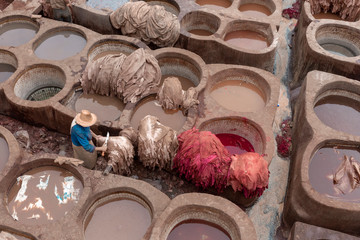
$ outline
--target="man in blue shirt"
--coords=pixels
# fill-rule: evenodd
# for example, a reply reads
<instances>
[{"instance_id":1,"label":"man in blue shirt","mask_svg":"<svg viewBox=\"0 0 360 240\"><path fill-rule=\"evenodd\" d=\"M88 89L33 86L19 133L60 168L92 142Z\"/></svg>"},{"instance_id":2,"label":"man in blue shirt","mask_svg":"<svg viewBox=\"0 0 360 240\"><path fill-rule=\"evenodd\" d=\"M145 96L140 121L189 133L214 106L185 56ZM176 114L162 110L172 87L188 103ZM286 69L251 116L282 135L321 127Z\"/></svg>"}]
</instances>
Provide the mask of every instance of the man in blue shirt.
<instances>
[{"instance_id":1,"label":"man in blue shirt","mask_svg":"<svg viewBox=\"0 0 360 240\"><path fill-rule=\"evenodd\" d=\"M75 118L75 123L71 128L71 137L74 156L76 158L84 161L83 166L90 169L94 168L97 158L97 151L105 152L107 148L106 146L99 147L95 147L92 141L92 137L96 137L96 135L90 130L90 126L96 123L97 117L95 114L91 113L87 110L82 110L81 113L77 114Z\"/></svg>"}]
</instances>

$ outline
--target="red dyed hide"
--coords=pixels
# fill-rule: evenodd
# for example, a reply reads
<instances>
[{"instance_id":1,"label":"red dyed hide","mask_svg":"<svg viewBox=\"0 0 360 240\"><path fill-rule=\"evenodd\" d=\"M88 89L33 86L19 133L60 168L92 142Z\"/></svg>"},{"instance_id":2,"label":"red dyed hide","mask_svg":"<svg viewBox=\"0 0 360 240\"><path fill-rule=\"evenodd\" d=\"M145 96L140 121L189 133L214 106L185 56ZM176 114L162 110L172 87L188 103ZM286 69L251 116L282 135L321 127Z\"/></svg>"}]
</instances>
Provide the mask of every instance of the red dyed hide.
<instances>
[{"instance_id":1,"label":"red dyed hide","mask_svg":"<svg viewBox=\"0 0 360 240\"><path fill-rule=\"evenodd\" d=\"M228 172L231 162L230 154L217 137L209 131L200 131L195 128L184 132L178 136L179 146L178 151L173 161L173 167L179 171L180 175L184 175L186 179L193 182L198 186L205 188L214 186L220 192L227 184L227 180Z\"/></svg>"},{"instance_id":2,"label":"red dyed hide","mask_svg":"<svg viewBox=\"0 0 360 240\"><path fill-rule=\"evenodd\" d=\"M263 158L260 154L251 152L241 154L237 155L231 155L232 162L229 171L229 180L228 184L231 185L234 191L243 191L245 197L248 198L257 196L261 196L264 190L268 187L269 177L268 164Z\"/></svg>"}]
</instances>

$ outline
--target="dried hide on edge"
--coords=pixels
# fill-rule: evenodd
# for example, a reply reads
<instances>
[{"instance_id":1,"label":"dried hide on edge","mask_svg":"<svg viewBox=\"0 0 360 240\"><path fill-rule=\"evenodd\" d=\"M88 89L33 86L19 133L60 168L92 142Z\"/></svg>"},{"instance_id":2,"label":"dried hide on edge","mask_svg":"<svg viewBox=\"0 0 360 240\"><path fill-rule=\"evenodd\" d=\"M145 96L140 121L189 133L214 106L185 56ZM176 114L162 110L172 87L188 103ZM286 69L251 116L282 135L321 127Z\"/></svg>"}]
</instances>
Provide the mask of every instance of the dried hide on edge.
<instances>
[{"instance_id":1,"label":"dried hide on edge","mask_svg":"<svg viewBox=\"0 0 360 240\"><path fill-rule=\"evenodd\" d=\"M128 56L123 54L107 55L98 59L93 62L88 62L80 80L83 90L85 94L93 93L105 96L116 96L120 99L122 99L124 103L137 101L156 89L161 81L161 70L155 57L145 51L144 49L140 48L135 51Z\"/></svg>"},{"instance_id":2,"label":"dried hide on edge","mask_svg":"<svg viewBox=\"0 0 360 240\"><path fill-rule=\"evenodd\" d=\"M108 159L108 165L111 165L114 172L120 174L130 174L130 167L133 163L134 159L134 148L131 142L127 137L123 136L110 136L107 145L106 155L105 155ZM97 145L102 146L107 138L102 136L97 138Z\"/></svg>"},{"instance_id":3,"label":"dried hide on edge","mask_svg":"<svg viewBox=\"0 0 360 240\"><path fill-rule=\"evenodd\" d=\"M186 91L182 90L182 86L181 83L177 77L169 77L164 80L163 84L160 88L157 94L157 99L160 104L164 109L168 109L173 110L182 108L185 112L186 111L193 106L198 104L199 102L197 99L198 94L195 88L191 87Z\"/></svg>"},{"instance_id":4,"label":"dried hide on edge","mask_svg":"<svg viewBox=\"0 0 360 240\"><path fill-rule=\"evenodd\" d=\"M355 158L344 155L344 156L343 160L341 164L333 175L333 181L335 192L338 194L345 194L350 193L354 190L360 186L360 163L359 163L353 159Z\"/></svg>"},{"instance_id":5,"label":"dried hide on edge","mask_svg":"<svg viewBox=\"0 0 360 240\"><path fill-rule=\"evenodd\" d=\"M151 92L158 88L161 80L161 70L157 60L152 54L146 53L144 49L140 48L132 53L126 58L121 67L119 78L117 85L117 95L121 94L124 99L124 103L130 102L133 103L137 101L147 95Z\"/></svg>"},{"instance_id":6,"label":"dried hide on edge","mask_svg":"<svg viewBox=\"0 0 360 240\"><path fill-rule=\"evenodd\" d=\"M243 191L245 197L248 198L259 196L261 196L266 188L268 187L269 179L269 175L268 164L263 158L260 154L252 152L249 152L241 154L236 154L231 156L232 162L229 171L229 180L228 185L231 185L234 191Z\"/></svg>"},{"instance_id":7,"label":"dried hide on edge","mask_svg":"<svg viewBox=\"0 0 360 240\"><path fill-rule=\"evenodd\" d=\"M121 29L122 34L132 37L139 38L143 41L148 44L151 42L160 47L169 47L174 45L180 34L180 24L178 18L174 14L167 12L163 6L154 5L150 5L143 1L139 1L137 2L130 2L126 3L110 14L110 23L117 29Z\"/></svg>"},{"instance_id":8,"label":"dried hide on edge","mask_svg":"<svg viewBox=\"0 0 360 240\"><path fill-rule=\"evenodd\" d=\"M157 167L160 169L168 167L171 167L171 162L173 158L176 153L178 146L178 142L176 134L176 131L160 123L156 117L150 115L146 115L140 122L139 126L138 147L138 155L140 160L144 166L149 167L153 169Z\"/></svg>"},{"instance_id":9,"label":"dried hide on edge","mask_svg":"<svg viewBox=\"0 0 360 240\"><path fill-rule=\"evenodd\" d=\"M351 21L355 21L359 18L360 14L360 1L356 0L306 0L310 2L312 13L315 14L323 12L325 13L329 12L334 13L338 13L341 18L345 20Z\"/></svg>"},{"instance_id":10,"label":"dried hide on edge","mask_svg":"<svg viewBox=\"0 0 360 240\"><path fill-rule=\"evenodd\" d=\"M197 186L201 186L202 188L215 187L218 191L222 191L227 186L228 172L231 162L230 154L217 137L209 131L200 131L195 128L184 132L178 136L179 148L173 162L173 168L175 169L188 180L192 181Z\"/></svg>"}]
</instances>

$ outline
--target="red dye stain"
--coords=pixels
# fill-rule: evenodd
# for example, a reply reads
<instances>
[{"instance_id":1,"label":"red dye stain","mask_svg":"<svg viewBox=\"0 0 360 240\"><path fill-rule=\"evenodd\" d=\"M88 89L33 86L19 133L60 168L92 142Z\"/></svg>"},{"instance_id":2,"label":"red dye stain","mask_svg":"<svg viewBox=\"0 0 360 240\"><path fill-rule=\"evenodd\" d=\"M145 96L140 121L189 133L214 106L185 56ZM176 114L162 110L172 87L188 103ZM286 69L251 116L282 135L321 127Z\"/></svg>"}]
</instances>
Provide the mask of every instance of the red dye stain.
<instances>
[{"instance_id":1,"label":"red dye stain","mask_svg":"<svg viewBox=\"0 0 360 240\"><path fill-rule=\"evenodd\" d=\"M216 138L217 136L221 142L229 152L231 155L234 154L239 154L247 152L255 152L254 148L250 142L246 139L238 135L227 133L219 133L221 134L216 134Z\"/></svg>"}]
</instances>

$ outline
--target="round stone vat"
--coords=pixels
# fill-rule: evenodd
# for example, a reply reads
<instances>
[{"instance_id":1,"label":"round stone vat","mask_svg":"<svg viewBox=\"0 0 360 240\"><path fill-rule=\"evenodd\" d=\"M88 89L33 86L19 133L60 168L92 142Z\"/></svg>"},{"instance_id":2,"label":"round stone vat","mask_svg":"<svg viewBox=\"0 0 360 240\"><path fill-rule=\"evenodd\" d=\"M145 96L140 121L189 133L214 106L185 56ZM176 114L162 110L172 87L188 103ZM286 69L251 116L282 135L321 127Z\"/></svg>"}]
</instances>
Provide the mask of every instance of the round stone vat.
<instances>
[{"instance_id":1,"label":"round stone vat","mask_svg":"<svg viewBox=\"0 0 360 240\"><path fill-rule=\"evenodd\" d=\"M276 9L276 7L275 3L271 0L242 0L238 9L241 12L245 15L250 17L261 18L269 16L273 14Z\"/></svg>"},{"instance_id":2,"label":"round stone vat","mask_svg":"<svg viewBox=\"0 0 360 240\"><path fill-rule=\"evenodd\" d=\"M144 236L150 226L152 219L152 214L150 206L140 197L131 193L122 192L120 193L115 193L99 199L92 205L86 214L84 224L84 230L85 240L100 239L139 240Z\"/></svg>"},{"instance_id":3,"label":"round stone vat","mask_svg":"<svg viewBox=\"0 0 360 240\"><path fill-rule=\"evenodd\" d=\"M319 193L331 199L349 202L360 202L360 189L355 187L356 179L352 179L348 174L353 166L360 166L360 153L358 149L344 146L334 145L330 145L319 148L313 155L309 165L309 179L312 186Z\"/></svg>"},{"instance_id":4,"label":"round stone vat","mask_svg":"<svg viewBox=\"0 0 360 240\"><path fill-rule=\"evenodd\" d=\"M243 49L247 51L263 51L267 48L272 44L274 38L271 29L270 25L266 25L259 23L247 21L237 20L230 23L226 26L225 31L223 35L223 39L226 44L238 49Z\"/></svg>"},{"instance_id":5,"label":"round stone vat","mask_svg":"<svg viewBox=\"0 0 360 240\"><path fill-rule=\"evenodd\" d=\"M314 18L319 20L320 19L336 20L342 20L340 16L336 14L328 12L326 13L323 12L315 14L312 15Z\"/></svg>"},{"instance_id":6,"label":"round stone vat","mask_svg":"<svg viewBox=\"0 0 360 240\"><path fill-rule=\"evenodd\" d=\"M139 123L145 116L150 115L157 117L160 123L173 129L177 131L181 130L187 120L187 116L180 110L164 110L158 103L156 99L156 94L152 94L138 101L135 107L132 111L130 120L130 124L134 129L138 129Z\"/></svg>"},{"instance_id":7,"label":"round stone vat","mask_svg":"<svg viewBox=\"0 0 360 240\"><path fill-rule=\"evenodd\" d=\"M34 52L36 56L42 59L51 60L62 60L73 56L79 53L85 46L87 41L84 33L80 29L72 28L60 27L48 31L38 38L34 44Z\"/></svg>"},{"instance_id":8,"label":"round stone vat","mask_svg":"<svg viewBox=\"0 0 360 240\"><path fill-rule=\"evenodd\" d=\"M16 70L18 65L15 55L10 52L2 50L0 50L0 84L10 78Z\"/></svg>"},{"instance_id":9,"label":"round stone vat","mask_svg":"<svg viewBox=\"0 0 360 240\"><path fill-rule=\"evenodd\" d=\"M5 239L13 239L14 236L16 239L17 240L32 240L35 238L28 236L26 236L22 234L9 231L1 231L1 230L0 228L0 233L4 235L2 236L9 237Z\"/></svg>"},{"instance_id":10,"label":"round stone vat","mask_svg":"<svg viewBox=\"0 0 360 240\"><path fill-rule=\"evenodd\" d=\"M185 239L215 239L220 240L227 239L240 239L244 240L257 239L254 227L251 221L248 217L238 206L223 198L208 194L198 193L189 193L180 195L174 198L163 212L155 223L153 229L150 239L166 240ZM180 228L186 227L185 224L190 223L198 223L200 227L206 227L201 229L191 230L187 230L184 232L182 237L176 236ZM208 235L208 232L205 232L205 228L214 230L213 235Z\"/></svg>"},{"instance_id":11,"label":"round stone vat","mask_svg":"<svg viewBox=\"0 0 360 240\"><path fill-rule=\"evenodd\" d=\"M15 163L19 161L19 158L21 154L21 150L18 143L17 139L14 136L9 130L2 126L0 126L0 154L1 152L0 161L0 175L5 175L8 171L12 169L12 167ZM2 178L1 176L0 179Z\"/></svg>"},{"instance_id":12,"label":"round stone vat","mask_svg":"<svg viewBox=\"0 0 360 240\"><path fill-rule=\"evenodd\" d=\"M0 46L12 46L16 47L24 44L28 42L34 38L39 29L39 24L34 21L30 18L26 16L18 15L7 17L0 19Z\"/></svg>"},{"instance_id":13,"label":"round stone vat","mask_svg":"<svg viewBox=\"0 0 360 240\"><path fill-rule=\"evenodd\" d=\"M183 86L183 90L186 90L190 87L195 87L199 85L203 76L203 64L202 59L195 55L189 52L183 50L179 50L167 48L163 48L155 56L161 69L162 76L161 86L165 78L170 77L178 77Z\"/></svg>"},{"instance_id":14,"label":"round stone vat","mask_svg":"<svg viewBox=\"0 0 360 240\"><path fill-rule=\"evenodd\" d=\"M181 28L194 35L201 36L209 36L214 34L218 30L221 21L219 17L210 13L199 11L188 12L181 20L180 23L181 24Z\"/></svg>"},{"instance_id":15,"label":"round stone vat","mask_svg":"<svg viewBox=\"0 0 360 240\"><path fill-rule=\"evenodd\" d=\"M228 110L239 112L257 112L264 109L270 97L270 87L262 75L256 73L245 69L228 69L219 72L212 76L207 87L208 92L210 97L206 97L211 101L210 105L216 104Z\"/></svg>"},{"instance_id":16,"label":"round stone vat","mask_svg":"<svg viewBox=\"0 0 360 240\"><path fill-rule=\"evenodd\" d=\"M101 57L103 57L110 54L116 54L123 53L121 54L129 55L134 51L139 48L139 47L125 40L109 39L104 39L94 44L90 49L88 55L88 60L90 61L94 61Z\"/></svg>"},{"instance_id":17,"label":"round stone vat","mask_svg":"<svg viewBox=\"0 0 360 240\"><path fill-rule=\"evenodd\" d=\"M260 126L253 122L247 119L239 117L229 117L223 118L211 119L202 123L198 128L202 131L209 131L216 135L223 134L219 139L223 142L228 144L224 146L231 151L240 149L243 152L247 152L249 151L256 152L260 154L265 154L265 136L264 132ZM239 143L233 142L239 139Z\"/></svg>"},{"instance_id":18,"label":"round stone vat","mask_svg":"<svg viewBox=\"0 0 360 240\"><path fill-rule=\"evenodd\" d=\"M27 171L18 176L7 194L7 202L8 210L13 219L28 225L40 225L47 224L60 219L70 212L78 202L81 195L82 194L83 184L79 177L75 174L66 169L57 166L43 165Z\"/></svg>"},{"instance_id":19,"label":"round stone vat","mask_svg":"<svg viewBox=\"0 0 360 240\"><path fill-rule=\"evenodd\" d=\"M47 65L36 65L32 66L25 70L17 76L17 79L14 88L14 92L16 96L20 98L25 100L36 101L41 101L46 100L56 95L64 86L66 82L65 74L62 69L56 66L52 65Z\"/></svg>"},{"instance_id":20,"label":"round stone vat","mask_svg":"<svg viewBox=\"0 0 360 240\"><path fill-rule=\"evenodd\" d=\"M324 49L328 52L335 55L345 57L354 57L360 55L360 30L355 28L350 27L345 25L335 24L325 24L317 29L315 37L318 44Z\"/></svg>"},{"instance_id":21,"label":"round stone vat","mask_svg":"<svg viewBox=\"0 0 360 240\"><path fill-rule=\"evenodd\" d=\"M162 6L164 7L166 11L170 12L177 16L178 16L180 12L180 8L178 4L175 0L144 0L150 5L157 5Z\"/></svg>"},{"instance_id":22,"label":"round stone vat","mask_svg":"<svg viewBox=\"0 0 360 240\"><path fill-rule=\"evenodd\" d=\"M199 5L207 7L225 8L229 8L232 4L232 0L196 0L195 2Z\"/></svg>"},{"instance_id":23,"label":"round stone vat","mask_svg":"<svg viewBox=\"0 0 360 240\"><path fill-rule=\"evenodd\" d=\"M326 125L336 130L344 132L350 134L360 136L360 129L358 123L360 120L360 108L359 103L360 99L360 95L355 93L339 89L333 89L325 92L318 96L314 107L314 111L318 118Z\"/></svg>"}]
</instances>

